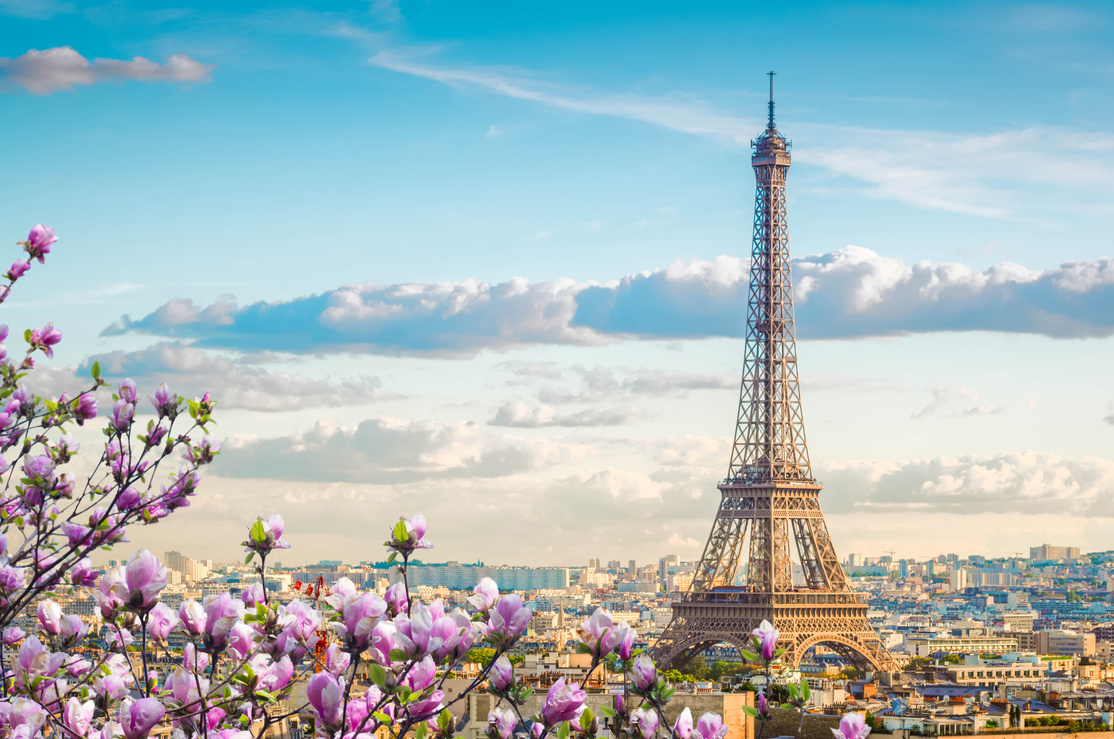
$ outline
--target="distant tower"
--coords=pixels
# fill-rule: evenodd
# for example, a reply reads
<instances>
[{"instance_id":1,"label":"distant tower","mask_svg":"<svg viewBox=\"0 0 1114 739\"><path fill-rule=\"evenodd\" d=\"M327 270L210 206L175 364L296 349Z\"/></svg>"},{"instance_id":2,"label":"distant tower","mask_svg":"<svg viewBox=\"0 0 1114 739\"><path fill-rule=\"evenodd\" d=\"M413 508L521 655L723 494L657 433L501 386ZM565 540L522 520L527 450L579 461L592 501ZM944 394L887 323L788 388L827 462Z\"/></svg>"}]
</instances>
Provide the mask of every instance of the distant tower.
<instances>
[{"instance_id":1,"label":"distant tower","mask_svg":"<svg viewBox=\"0 0 1114 739\"><path fill-rule=\"evenodd\" d=\"M793 297L785 186L792 144L777 131L774 120L773 75L771 71L767 128L752 143L752 162L757 182L744 365L735 436L727 478L719 485L721 504L689 590L673 607L673 619L653 648L661 667L677 666L716 643L727 642L750 650L749 634L764 618L780 629L785 661L794 668L811 647L824 644L862 670L894 670L897 666L866 618L867 606L850 589L831 542L819 502L820 483L813 479L805 437L796 363ZM794 587L791 543L805 577L804 587ZM739 571L749 527L749 555L744 574ZM745 574L745 586L735 587L736 575Z\"/></svg>"}]
</instances>

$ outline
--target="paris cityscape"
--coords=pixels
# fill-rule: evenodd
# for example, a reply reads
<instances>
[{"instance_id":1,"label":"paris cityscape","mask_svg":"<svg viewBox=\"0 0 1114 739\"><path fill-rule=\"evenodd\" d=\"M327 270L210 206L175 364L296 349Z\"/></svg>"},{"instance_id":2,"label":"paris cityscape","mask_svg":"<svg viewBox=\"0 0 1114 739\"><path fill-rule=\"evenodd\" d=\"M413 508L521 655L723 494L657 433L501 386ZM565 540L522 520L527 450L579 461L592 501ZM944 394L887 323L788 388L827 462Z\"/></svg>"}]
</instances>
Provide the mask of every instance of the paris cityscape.
<instances>
[{"instance_id":1,"label":"paris cityscape","mask_svg":"<svg viewBox=\"0 0 1114 739\"><path fill-rule=\"evenodd\" d=\"M1109 377L1114 294L1109 221L1114 213L1110 8L1101 3L871 4L538 6L406 0L215 6L0 0L0 84L13 178L0 202L16 246L0 284L0 474L0 739L798 739L1029 734L1114 736L1114 396Z\"/></svg>"}]
</instances>

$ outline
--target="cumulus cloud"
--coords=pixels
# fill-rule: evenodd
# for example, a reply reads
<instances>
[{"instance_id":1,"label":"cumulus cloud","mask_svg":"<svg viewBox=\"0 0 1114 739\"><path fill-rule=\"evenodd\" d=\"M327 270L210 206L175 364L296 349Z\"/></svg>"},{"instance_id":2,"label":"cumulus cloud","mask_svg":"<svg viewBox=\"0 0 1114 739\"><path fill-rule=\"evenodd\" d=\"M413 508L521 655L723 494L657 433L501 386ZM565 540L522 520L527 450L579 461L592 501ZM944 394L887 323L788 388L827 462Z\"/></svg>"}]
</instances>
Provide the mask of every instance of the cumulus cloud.
<instances>
[{"instance_id":1,"label":"cumulus cloud","mask_svg":"<svg viewBox=\"0 0 1114 739\"><path fill-rule=\"evenodd\" d=\"M911 418L920 418L932 416L941 417L966 417L1000 413L1004 411L1003 406L996 406L980 402L980 397L978 393L964 386L929 387L934 399L920 410L911 414Z\"/></svg>"},{"instance_id":2,"label":"cumulus cloud","mask_svg":"<svg viewBox=\"0 0 1114 739\"><path fill-rule=\"evenodd\" d=\"M576 445L537 439L522 439L486 433L474 424L384 419L368 419L352 428L327 420L318 421L314 427L290 436L267 438L240 436L229 438L225 448L233 453L221 456L217 472L224 476L332 482L369 482L377 484L405 483L420 480L468 478L497 478L582 459L584 451Z\"/></svg>"},{"instance_id":3,"label":"cumulus cloud","mask_svg":"<svg viewBox=\"0 0 1114 739\"><path fill-rule=\"evenodd\" d=\"M559 413L552 406L544 405L532 408L521 402L508 402L499 407L495 415L488 423L493 426L524 428L559 427L593 427L621 425L629 422L635 417L635 413L629 409L619 408L596 408L566 413Z\"/></svg>"},{"instance_id":4,"label":"cumulus cloud","mask_svg":"<svg viewBox=\"0 0 1114 739\"><path fill-rule=\"evenodd\" d=\"M1024 451L985 456L943 457L899 463L890 462L832 463L817 465L817 475L825 482L824 508L836 512L893 512L976 513L1011 511L1017 513L1040 515L1053 513L1085 517L1114 515L1114 462L1089 456L1069 457L1044 452Z\"/></svg>"},{"instance_id":5,"label":"cumulus cloud","mask_svg":"<svg viewBox=\"0 0 1114 739\"><path fill-rule=\"evenodd\" d=\"M1114 425L1114 400L1107 405L1107 416L1103 419L1108 423Z\"/></svg>"},{"instance_id":6,"label":"cumulus cloud","mask_svg":"<svg viewBox=\"0 0 1114 739\"><path fill-rule=\"evenodd\" d=\"M468 357L484 349L503 350L534 344L599 345L621 339L740 337L745 329L749 263L744 259L722 256L710 261L680 262L606 283L579 283L566 279L535 283L519 278L495 285L474 280L390 285L355 284L317 295L240 307L229 296L203 308L186 299L173 299L141 319L125 317L102 333L109 335L138 331L194 339L198 345L231 347L243 351L283 351L297 353L364 352L376 354ZM1041 272L1005 262L980 271L959 263L905 262L852 245L834 252L796 259L798 335L804 338L847 338L897 335L920 332L981 330L1039 334L1056 338L1103 337L1114 334L1114 259L1067 263Z\"/></svg>"},{"instance_id":7,"label":"cumulus cloud","mask_svg":"<svg viewBox=\"0 0 1114 739\"><path fill-rule=\"evenodd\" d=\"M129 60L97 58L90 61L72 47L64 46L41 50L33 49L15 58L0 58L0 74L5 85L23 88L34 94L44 95L61 90L73 90L75 85L89 85L112 80L135 80L147 82L210 82L214 65L201 63L184 54L171 55L161 64L139 56Z\"/></svg>"},{"instance_id":8,"label":"cumulus cloud","mask_svg":"<svg viewBox=\"0 0 1114 739\"><path fill-rule=\"evenodd\" d=\"M65 391L72 396L87 378L93 362L100 362L104 379L111 381L131 377L143 391L152 391L158 382L166 382L175 392L187 397L197 397L208 391L219 401L221 409L235 408L266 412L281 412L324 407L346 407L401 398L399 394L384 389L379 378L366 376L335 379L311 377L300 373L269 370L243 357L235 358L210 352L179 342L160 342L142 350L132 351L119 350L91 356L77 369L41 366L35 370L35 391L53 398Z\"/></svg>"},{"instance_id":9,"label":"cumulus cloud","mask_svg":"<svg viewBox=\"0 0 1114 739\"><path fill-rule=\"evenodd\" d=\"M538 393L539 401L555 404L581 402L594 403L622 396L661 396L684 397L694 390L727 389L738 386L738 378L711 374L637 368L623 368L615 369L597 365L590 368L575 364L568 371L579 380L579 387L567 384L543 386Z\"/></svg>"}]
</instances>

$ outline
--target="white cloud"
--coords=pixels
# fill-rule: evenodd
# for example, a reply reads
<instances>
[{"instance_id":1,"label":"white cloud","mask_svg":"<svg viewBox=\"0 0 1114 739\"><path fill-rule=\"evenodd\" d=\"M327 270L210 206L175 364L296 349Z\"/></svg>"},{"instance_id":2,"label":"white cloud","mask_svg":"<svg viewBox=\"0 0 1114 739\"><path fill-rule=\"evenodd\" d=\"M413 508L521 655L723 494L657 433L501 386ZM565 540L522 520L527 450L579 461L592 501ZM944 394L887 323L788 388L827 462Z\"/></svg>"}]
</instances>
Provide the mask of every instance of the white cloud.
<instances>
[{"instance_id":1,"label":"white cloud","mask_svg":"<svg viewBox=\"0 0 1114 739\"><path fill-rule=\"evenodd\" d=\"M956 418L1000 413L1004 411L1004 407L980 403L980 397L978 393L964 386L929 387L934 399L921 409L911 414L911 418L920 418L933 416Z\"/></svg>"},{"instance_id":2,"label":"white cloud","mask_svg":"<svg viewBox=\"0 0 1114 739\"><path fill-rule=\"evenodd\" d=\"M347 285L331 292L282 302L258 303L240 308L228 296L203 309L186 299L171 300L141 320L123 319L103 332L108 335L137 331L196 339L200 345L233 347L241 351L282 351L294 353L359 352L390 355L471 356L484 349L504 350L534 344L598 346L620 339L739 337L745 330L749 261L722 255L710 261L679 262L605 283L560 279L534 284L520 277L495 285L472 278L454 282ZM1040 334L1057 338L1102 337L1114 334L1114 258L1069 263L1039 272L1005 262L980 271L962 264L921 262L911 265L855 245L793 261L796 279L809 288L797 298L798 335L803 338L842 338L895 335L921 332L977 330Z\"/></svg>"},{"instance_id":3,"label":"white cloud","mask_svg":"<svg viewBox=\"0 0 1114 739\"><path fill-rule=\"evenodd\" d=\"M574 462L584 458L585 450L577 445L538 439L526 439L489 433L474 424L463 422L406 421L385 418L365 420L355 427L346 427L330 420L320 420L311 428L290 436L267 438L240 436L230 438L226 444L227 455L220 457L216 471L223 476L335 482L367 482L381 485L440 479L505 477L550 466Z\"/></svg>"},{"instance_id":4,"label":"white cloud","mask_svg":"<svg viewBox=\"0 0 1114 739\"><path fill-rule=\"evenodd\" d=\"M90 357L78 369L41 367L34 370L35 391L53 398L66 391L72 398L76 389L88 384L89 370L93 362L99 362L105 379L111 383L130 377L136 382L141 392L152 392L159 382L165 382L176 392L186 397L198 397L209 391L222 409L243 409L265 412L284 412L323 407L349 407L402 398L399 394L384 389L379 378L366 376L336 379L312 377L300 373L270 370L241 358L211 353L184 343L161 342L144 349L130 352L119 350Z\"/></svg>"},{"instance_id":5,"label":"white cloud","mask_svg":"<svg viewBox=\"0 0 1114 739\"><path fill-rule=\"evenodd\" d=\"M23 88L35 94L44 95L61 90L72 90L75 85L92 85L98 82L113 80L135 80L147 82L209 82L215 66L198 62L183 54L170 55L162 65L137 55L131 61L97 58L91 62L70 46L39 50L33 49L16 58L0 58L0 73L5 84Z\"/></svg>"},{"instance_id":6,"label":"white cloud","mask_svg":"<svg viewBox=\"0 0 1114 739\"><path fill-rule=\"evenodd\" d=\"M502 405L488 424L494 426L525 428L558 427L593 427L621 425L630 422L636 415L633 411L623 408L593 408L574 412L560 413L550 406L544 405L532 408L521 402L509 402Z\"/></svg>"}]
</instances>

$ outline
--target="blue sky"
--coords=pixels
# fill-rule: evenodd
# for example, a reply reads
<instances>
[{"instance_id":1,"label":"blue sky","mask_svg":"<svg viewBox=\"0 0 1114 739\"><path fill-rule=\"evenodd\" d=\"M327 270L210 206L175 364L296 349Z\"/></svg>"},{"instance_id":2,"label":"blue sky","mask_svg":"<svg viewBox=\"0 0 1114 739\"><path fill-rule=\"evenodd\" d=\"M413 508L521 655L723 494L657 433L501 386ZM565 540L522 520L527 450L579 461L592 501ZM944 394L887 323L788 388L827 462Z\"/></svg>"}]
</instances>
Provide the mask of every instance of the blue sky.
<instances>
[{"instance_id":1,"label":"blue sky","mask_svg":"<svg viewBox=\"0 0 1114 739\"><path fill-rule=\"evenodd\" d=\"M290 518L295 559L375 557L377 529L397 515L422 508L439 531L443 558L540 563L698 555L716 505L736 403L753 195L748 142L763 126L768 69L775 68L778 127L795 142L789 196L806 424L838 551L1005 554L1047 540L1109 549L1101 532L1114 516L1114 391L1108 378L1114 330L1114 171L1112 11L1104 4L933 3L785 4L534 3L84 4L45 0L0 0L0 133L4 140L0 217L15 238L36 221L54 226L62 238L50 261L6 307L5 321L17 327L54 318L68 340L39 382L56 392L96 358L117 374L221 397L227 449L196 507L135 542L231 559L242 523L276 510ZM494 525L536 532L508 549L476 534Z\"/></svg>"}]
</instances>

